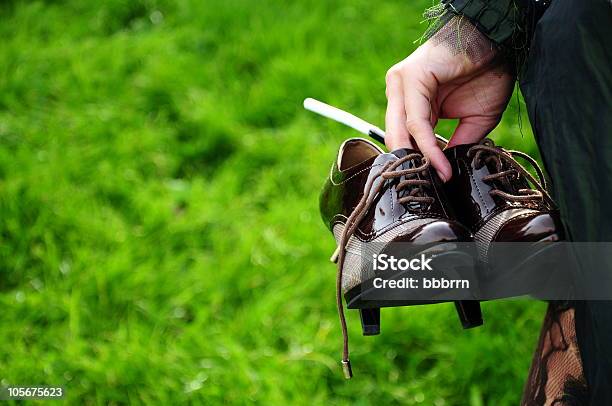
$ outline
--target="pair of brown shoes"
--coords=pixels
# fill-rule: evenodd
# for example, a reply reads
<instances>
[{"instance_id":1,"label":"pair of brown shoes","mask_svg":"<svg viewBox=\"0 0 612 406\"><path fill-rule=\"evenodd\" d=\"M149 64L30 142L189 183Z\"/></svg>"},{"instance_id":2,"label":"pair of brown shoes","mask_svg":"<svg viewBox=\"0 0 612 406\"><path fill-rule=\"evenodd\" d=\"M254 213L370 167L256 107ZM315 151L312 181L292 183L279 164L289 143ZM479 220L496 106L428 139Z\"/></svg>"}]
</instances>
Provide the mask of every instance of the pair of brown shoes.
<instances>
[{"instance_id":1,"label":"pair of brown shoes","mask_svg":"<svg viewBox=\"0 0 612 406\"><path fill-rule=\"evenodd\" d=\"M371 257L384 252L390 253L389 247L401 246L403 250L410 250L408 257L415 258L423 252L435 252L433 258L442 258L457 271L460 264L462 269L478 273L477 279L488 288L503 278L503 274L513 270L516 264L491 260L496 254L496 243L509 242L537 243L564 239L563 230L557 209L547 192L544 177L534 160L525 154L500 148L488 139L478 144L460 145L443 150L453 169L452 180L442 183L426 158L418 150L402 149L386 153L373 143L361 138L352 138L343 143L321 194L320 207L322 219L335 236L338 247L332 259L338 263L337 288L337 304L344 338L343 367L347 379L352 375L348 354L348 339L342 301L343 296L349 308L359 308L364 336L380 333L380 308L445 301L435 297L410 296L415 294L405 288L399 297L368 296L381 281L382 273L373 269ZM468 296L454 302L464 329L483 324L479 301ZM517 155L531 163L537 171L538 181L514 159ZM387 279L398 281L409 275L407 271L387 272L383 273ZM439 136L440 147L445 147L446 141ZM531 293L525 290L511 295ZM511 258L519 262L523 263L521 258ZM432 251L432 247L443 248Z\"/></svg>"}]
</instances>

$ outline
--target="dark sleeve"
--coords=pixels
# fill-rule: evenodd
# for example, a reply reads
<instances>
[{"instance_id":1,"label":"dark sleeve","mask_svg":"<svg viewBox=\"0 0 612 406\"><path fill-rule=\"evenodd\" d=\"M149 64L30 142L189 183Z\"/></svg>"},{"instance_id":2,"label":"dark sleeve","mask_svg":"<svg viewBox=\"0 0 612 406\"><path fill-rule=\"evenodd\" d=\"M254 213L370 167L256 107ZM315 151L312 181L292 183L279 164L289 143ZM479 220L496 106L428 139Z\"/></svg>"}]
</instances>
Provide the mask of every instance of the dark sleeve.
<instances>
[{"instance_id":1,"label":"dark sleeve","mask_svg":"<svg viewBox=\"0 0 612 406\"><path fill-rule=\"evenodd\" d=\"M506 53L518 57L522 54L526 55L535 25L552 0L441 0L446 12L465 16L485 35L492 41L500 46Z\"/></svg>"}]
</instances>

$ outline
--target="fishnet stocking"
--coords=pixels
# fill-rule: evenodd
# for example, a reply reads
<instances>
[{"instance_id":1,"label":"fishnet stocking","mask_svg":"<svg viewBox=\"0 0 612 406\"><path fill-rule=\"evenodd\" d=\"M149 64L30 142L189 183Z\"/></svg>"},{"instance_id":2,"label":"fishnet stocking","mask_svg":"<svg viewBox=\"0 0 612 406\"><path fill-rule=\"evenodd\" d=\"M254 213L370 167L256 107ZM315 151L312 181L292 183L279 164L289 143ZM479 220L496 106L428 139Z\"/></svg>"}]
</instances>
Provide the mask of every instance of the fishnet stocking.
<instances>
[{"instance_id":1,"label":"fishnet stocking","mask_svg":"<svg viewBox=\"0 0 612 406\"><path fill-rule=\"evenodd\" d=\"M473 64L492 59L495 55L496 49L492 42L483 34L466 18L460 15L456 15L451 18L437 31L430 37L434 45L443 45L447 47L453 55L464 54Z\"/></svg>"},{"instance_id":2,"label":"fishnet stocking","mask_svg":"<svg viewBox=\"0 0 612 406\"><path fill-rule=\"evenodd\" d=\"M527 383L523 395L522 406L578 406L587 404L587 386L584 378L581 358L577 344L575 326L574 311L572 307L556 303L551 303L548 308L540 336L538 347L534 355Z\"/></svg>"}]
</instances>

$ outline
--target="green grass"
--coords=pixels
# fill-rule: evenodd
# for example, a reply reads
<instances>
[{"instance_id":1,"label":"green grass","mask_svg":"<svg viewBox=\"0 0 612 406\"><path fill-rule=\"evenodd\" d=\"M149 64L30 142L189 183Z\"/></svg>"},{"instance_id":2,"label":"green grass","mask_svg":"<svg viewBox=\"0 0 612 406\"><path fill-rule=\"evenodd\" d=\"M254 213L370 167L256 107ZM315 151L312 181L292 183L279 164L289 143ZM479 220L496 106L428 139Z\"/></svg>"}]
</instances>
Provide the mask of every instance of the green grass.
<instances>
[{"instance_id":1,"label":"green grass","mask_svg":"<svg viewBox=\"0 0 612 406\"><path fill-rule=\"evenodd\" d=\"M317 194L341 141L355 133L302 111L301 102L307 95L331 102L382 125L385 107L384 80L386 69L409 54L424 28L419 14L431 1L306 0L302 1L93 1L9 1L0 4L0 369L0 385L65 385L69 403L101 404L136 403L185 403L340 404L509 405L518 403L543 314L544 303L515 301L484 304L485 327L462 332L451 305L384 310L382 336L361 338L357 313L348 312L355 378L346 383L338 365L341 340L334 303L334 266L326 261L335 245L318 216ZM528 124L519 132L517 102L513 101L494 137L505 145L535 152ZM448 135L454 122L444 122L437 131Z\"/></svg>"}]
</instances>

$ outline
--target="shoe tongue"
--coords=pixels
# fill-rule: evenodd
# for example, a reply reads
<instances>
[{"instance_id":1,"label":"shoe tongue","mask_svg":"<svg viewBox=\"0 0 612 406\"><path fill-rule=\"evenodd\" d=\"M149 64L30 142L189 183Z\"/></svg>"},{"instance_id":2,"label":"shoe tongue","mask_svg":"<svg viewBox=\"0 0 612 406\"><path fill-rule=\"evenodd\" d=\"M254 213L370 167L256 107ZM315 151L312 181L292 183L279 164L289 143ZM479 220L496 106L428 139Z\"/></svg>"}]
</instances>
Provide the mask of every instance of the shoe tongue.
<instances>
[{"instance_id":1,"label":"shoe tongue","mask_svg":"<svg viewBox=\"0 0 612 406\"><path fill-rule=\"evenodd\" d=\"M418 154L419 156L423 156L420 152L416 150L408 148L400 148L393 151L385 153L378 155L374 163L382 165L390 161L395 161L411 154ZM399 168L409 168L414 166L413 160L410 160L401 164Z\"/></svg>"},{"instance_id":2,"label":"shoe tongue","mask_svg":"<svg viewBox=\"0 0 612 406\"><path fill-rule=\"evenodd\" d=\"M390 155L396 157L399 159L407 156L416 154L419 158L423 157L421 152L410 148L400 148L390 152ZM418 157L416 162L412 159L402 163L399 167L405 169L412 168L416 166L421 164L420 159L419 161Z\"/></svg>"},{"instance_id":3,"label":"shoe tongue","mask_svg":"<svg viewBox=\"0 0 612 406\"><path fill-rule=\"evenodd\" d=\"M419 151L409 148L400 148L390 152L390 154L392 154L399 158L401 158L411 154L417 154L422 155Z\"/></svg>"}]
</instances>

